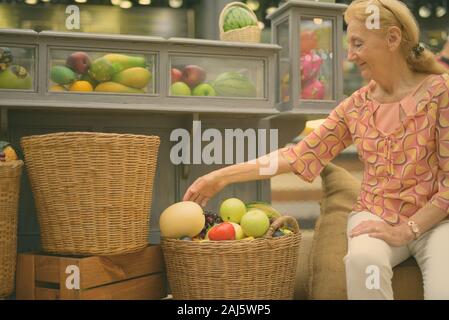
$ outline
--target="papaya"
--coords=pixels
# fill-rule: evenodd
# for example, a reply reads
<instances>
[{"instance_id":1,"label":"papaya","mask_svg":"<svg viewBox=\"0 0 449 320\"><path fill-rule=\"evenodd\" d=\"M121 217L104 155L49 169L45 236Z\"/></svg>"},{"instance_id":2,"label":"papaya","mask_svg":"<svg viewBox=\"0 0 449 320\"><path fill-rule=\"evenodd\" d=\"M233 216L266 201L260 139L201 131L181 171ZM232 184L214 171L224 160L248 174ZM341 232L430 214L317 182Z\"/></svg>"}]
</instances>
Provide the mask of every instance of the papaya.
<instances>
[{"instance_id":1,"label":"papaya","mask_svg":"<svg viewBox=\"0 0 449 320\"><path fill-rule=\"evenodd\" d=\"M0 88L5 89L31 89L33 82L32 78L24 67L17 65L11 65L5 70L0 72Z\"/></svg>"},{"instance_id":2,"label":"papaya","mask_svg":"<svg viewBox=\"0 0 449 320\"><path fill-rule=\"evenodd\" d=\"M94 91L97 92L120 93L144 93L144 91L143 90L130 87L124 85L119 83L108 81L109 82L104 82L99 84L96 86Z\"/></svg>"},{"instance_id":3,"label":"papaya","mask_svg":"<svg viewBox=\"0 0 449 320\"><path fill-rule=\"evenodd\" d=\"M139 89L143 88L147 86L151 79L151 72L145 68L139 67L131 67L133 68L126 69L114 75L111 80L126 86Z\"/></svg>"},{"instance_id":4,"label":"papaya","mask_svg":"<svg viewBox=\"0 0 449 320\"><path fill-rule=\"evenodd\" d=\"M89 69L88 74L94 79L101 82L108 81L110 80L115 72L115 70L113 66L108 60L103 57L95 60L94 60Z\"/></svg>"},{"instance_id":5,"label":"papaya","mask_svg":"<svg viewBox=\"0 0 449 320\"><path fill-rule=\"evenodd\" d=\"M13 161L18 160L18 157L15 151L11 146L9 142L4 141L0 141L0 161Z\"/></svg>"},{"instance_id":6,"label":"papaya","mask_svg":"<svg viewBox=\"0 0 449 320\"><path fill-rule=\"evenodd\" d=\"M239 73L235 72L227 72L220 74L212 84L218 96L239 97L256 97L256 89L253 83L245 76Z\"/></svg>"},{"instance_id":7,"label":"papaya","mask_svg":"<svg viewBox=\"0 0 449 320\"><path fill-rule=\"evenodd\" d=\"M50 77L53 82L58 84L60 85L64 85L69 84L75 81L77 77L75 72L73 71L69 68L65 66L60 65L56 65L51 68Z\"/></svg>"},{"instance_id":8,"label":"papaya","mask_svg":"<svg viewBox=\"0 0 449 320\"><path fill-rule=\"evenodd\" d=\"M114 71L114 73L117 73L129 68L138 67L145 68L146 66L146 61L144 56L127 56L129 55L110 53L112 54L107 54L102 57L109 62L113 67Z\"/></svg>"}]
</instances>

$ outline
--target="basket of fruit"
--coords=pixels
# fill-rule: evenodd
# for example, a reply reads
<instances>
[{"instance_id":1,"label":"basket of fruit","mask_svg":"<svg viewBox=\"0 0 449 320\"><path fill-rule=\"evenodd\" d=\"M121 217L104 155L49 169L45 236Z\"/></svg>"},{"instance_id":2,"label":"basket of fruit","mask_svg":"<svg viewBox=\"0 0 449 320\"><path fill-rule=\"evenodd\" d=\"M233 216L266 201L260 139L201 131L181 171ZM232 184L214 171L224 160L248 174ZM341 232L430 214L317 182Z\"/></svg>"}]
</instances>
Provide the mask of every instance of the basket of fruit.
<instances>
[{"instance_id":1,"label":"basket of fruit","mask_svg":"<svg viewBox=\"0 0 449 320\"><path fill-rule=\"evenodd\" d=\"M219 19L220 39L224 41L242 42L259 43L261 38L261 31L258 25L257 17L251 9L246 4L239 2L231 2L222 9Z\"/></svg>"},{"instance_id":2,"label":"basket of fruit","mask_svg":"<svg viewBox=\"0 0 449 320\"><path fill-rule=\"evenodd\" d=\"M0 140L0 299L9 296L14 290L14 278L16 266L17 246L17 221L18 205L20 186L20 180L23 164L22 160L18 160L16 153L9 143Z\"/></svg>"},{"instance_id":3,"label":"basket of fruit","mask_svg":"<svg viewBox=\"0 0 449 320\"><path fill-rule=\"evenodd\" d=\"M84 132L67 132L23 137L21 143L35 201L40 228L43 251L48 253L86 255L92 254L105 255L130 252L141 249L148 245L149 228L153 183L156 170L158 150L160 142L159 136Z\"/></svg>"},{"instance_id":4,"label":"basket of fruit","mask_svg":"<svg viewBox=\"0 0 449 320\"><path fill-rule=\"evenodd\" d=\"M297 220L289 216L282 216L268 204L259 202L245 204L237 198L229 198L220 205L220 214L205 212L198 204L188 201L177 203L167 208L161 215L160 222L162 237L161 242L170 288L174 299L224 299L228 300L245 299L256 300L293 299L295 275L301 236Z\"/></svg>"}]
</instances>

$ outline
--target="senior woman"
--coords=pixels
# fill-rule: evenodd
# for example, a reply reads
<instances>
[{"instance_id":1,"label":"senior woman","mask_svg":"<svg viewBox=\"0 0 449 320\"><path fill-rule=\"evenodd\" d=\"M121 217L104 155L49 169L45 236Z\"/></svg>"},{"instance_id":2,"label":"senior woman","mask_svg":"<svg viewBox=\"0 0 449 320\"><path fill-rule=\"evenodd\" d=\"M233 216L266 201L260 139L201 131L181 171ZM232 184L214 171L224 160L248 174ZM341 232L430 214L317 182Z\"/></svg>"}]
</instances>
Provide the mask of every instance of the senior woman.
<instances>
[{"instance_id":1,"label":"senior woman","mask_svg":"<svg viewBox=\"0 0 449 320\"><path fill-rule=\"evenodd\" d=\"M419 44L419 28L412 14L404 4L396 0L355 0L349 6L344 15L348 28L348 59L357 64L362 75L370 83L355 92L336 107L321 125L296 145L279 149L258 159L255 163L247 162L225 167L200 177L189 187L184 196L184 200L191 200L205 206L208 200L227 185L238 182L271 178L260 171L266 161L274 157L278 158L278 170L274 175L292 171L305 181L312 182L326 164L352 143L357 147L359 157L364 164L364 172L360 194L348 218L348 252L344 258L348 299L393 299L392 281L393 267L414 255L423 275L425 299L449 299L449 83L449 77L434 55ZM366 20L372 18L368 5L376 5L379 9L380 29L369 28ZM379 285L370 286L365 283L374 265L380 273Z\"/></svg>"}]
</instances>

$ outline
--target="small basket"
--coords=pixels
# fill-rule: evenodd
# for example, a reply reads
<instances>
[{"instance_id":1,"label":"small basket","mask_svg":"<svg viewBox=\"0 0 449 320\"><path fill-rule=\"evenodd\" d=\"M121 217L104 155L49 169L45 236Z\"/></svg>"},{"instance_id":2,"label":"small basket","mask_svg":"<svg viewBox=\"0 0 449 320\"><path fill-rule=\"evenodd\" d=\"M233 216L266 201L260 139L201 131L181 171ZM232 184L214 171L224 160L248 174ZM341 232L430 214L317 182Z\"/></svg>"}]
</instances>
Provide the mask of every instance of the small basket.
<instances>
[{"instance_id":1,"label":"small basket","mask_svg":"<svg viewBox=\"0 0 449 320\"><path fill-rule=\"evenodd\" d=\"M81 255L108 255L136 251L148 245L150 214L154 178L156 170L158 150L160 142L159 136L82 132L70 132L24 137L21 141L39 220L43 250L47 253Z\"/></svg>"},{"instance_id":2,"label":"small basket","mask_svg":"<svg viewBox=\"0 0 449 320\"><path fill-rule=\"evenodd\" d=\"M193 299L254 300L288 300L293 298L296 267L301 236L296 218L283 216L274 221L264 238L259 238L252 240L218 241L186 241L162 238L161 243L170 287L173 298L182 300ZM278 237L271 237L275 230L288 222L294 233L286 236Z\"/></svg>"},{"instance_id":3,"label":"small basket","mask_svg":"<svg viewBox=\"0 0 449 320\"><path fill-rule=\"evenodd\" d=\"M249 11L249 12L257 21L257 17L254 13L246 4L239 2L231 2L225 6L222 10L220 14L219 21L220 39L223 41L241 42L256 43L260 43L261 39L261 31L259 26L249 26L239 29L230 30L225 32L223 28L224 19L226 14L227 10L235 6L239 6Z\"/></svg>"},{"instance_id":4,"label":"small basket","mask_svg":"<svg viewBox=\"0 0 449 320\"><path fill-rule=\"evenodd\" d=\"M0 162L0 299L9 296L14 290L14 281L16 269L17 243L17 236L18 206L20 186L20 179L23 165L23 161L19 160L15 161Z\"/></svg>"}]
</instances>

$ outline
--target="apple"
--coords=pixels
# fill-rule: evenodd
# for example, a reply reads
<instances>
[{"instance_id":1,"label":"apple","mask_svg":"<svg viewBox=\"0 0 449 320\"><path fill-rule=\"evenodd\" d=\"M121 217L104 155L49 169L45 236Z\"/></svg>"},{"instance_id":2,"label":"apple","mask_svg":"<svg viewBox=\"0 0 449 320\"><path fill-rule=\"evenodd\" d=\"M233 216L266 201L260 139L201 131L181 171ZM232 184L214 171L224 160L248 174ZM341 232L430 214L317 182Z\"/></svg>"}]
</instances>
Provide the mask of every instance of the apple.
<instances>
[{"instance_id":1,"label":"apple","mask_svg":"<svg viewBox=\"0 0 449 320\"><path fill-rule=\"evenodd\" d=\"M234 227L231 223L227 222L224 222L214 226L209 230L208 235L208 239L213 241L230 240L234 240L236 239L236 235Z\"/></svg>"},{"instance_id":2,"label":"apple","mask_svg":"<svg viewBox=\"0 0 449 320\"><path fill-rule=\"evenodd\" d=\"M176 82L172 84L170 88L170 94L174 96L190 96L191 94L191 90L189 86L186 83L182 82Z\"/></svg>"},{"instance_id":3,"label":"apple","mask_svg":"<svg viewBox=\"0 0 449 320\"><path fill-rule=\"evenodd\" d=\"M173 68L171 70L171 84L182 81L182 76L183 76L182 72L179 69Z\"/></svg>"},{"instance_id":4,"label":"apple","mask_svg":"<svg viewBox=\"0 0 449 320\"><path fill-rule=\"evenodd\" d=\"M324 84L320 81L318 80L314 80L302 88L301 97L303 99L311 99L320 100L324 98L325 92L325 88Z\"/></svg>"},{"instance_id":5,"label":"apple","mask_svg":"<svg viewBox=\"0 0 449 320\"><path fill-rule=\"evenodd\" d=\"M186 65L182 71L183 81L192 88L196 87L198 85L204 81L206 77L206 73L204 69L202 67L195 65Z\"/></svg>"},{"instance_id":6,"label":"apple","mask_svg":"<svg viewBox=\"0 0 449 320\"><path fill-rule=\"evenodd\" d=\"M235 232L235 240L240 240L244 238L245 236L245 235L240 225L236 223L232 222L229 222L234 226Z\"/></svg>"},{"instance_id":7,"label":"apple","mask_svg":"<svg viewBox=\"0 0 449 320\"><path fill-rule=\"evenodd\" d=\"M244 233L248 236L252 236L256 238L261 237L266 233L269 228L270 224L269 219L264 211L257 209L253 209L248 212L241 218L241 222L240 224Z\"/></svg>"},{"instance_id":8,"label":"apple","mask_svg":"<svg viewBox=\"0 0 449 320\"><path fill-rule=\"evenodd\" d=\"M79 74L85 74L88 70L91 64L90 58L89 57L87 53L83 52L74 52L67 58L66 62L66 66L70 68L74 71Z\"/></svg>"},{"instance_id":9,"label":"apple","mask_svg":"<svg viewBox=\"0 0 449 320\"><path fill-rule=\"evenodd\" d=\"M240 223L243 216L246 212L246 207L244 202L237 198L231 198L224 200L220 206L219 213L220 211L220 216L223 221L227 221L234 222L238 224Z\"/></svg>"},{"instance_id":10,"label":"apple","mask_svg":"<svg viewBox=\"0 0 449 320\"><path fill-rule=\"evenodd\" d=\"M302 83L303 86L306 82L308 82L317 77L323 62L322 58L319 55L312 53L308 54L305 54L301 56L300 61L301 79Z\"/></svg>"},{"instance_id":11,"label":"apple","mask_svg":"<svg viewBox=\"0 0 449 320\"><path fill-rule=\"evenodd\" d=\"M206 83L201 83L203 84L200 84L193 89L193 96L216 96L216 94L215 90L211 85Z\"/></svg>"}]
</instances>

